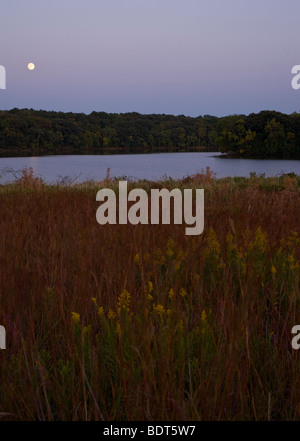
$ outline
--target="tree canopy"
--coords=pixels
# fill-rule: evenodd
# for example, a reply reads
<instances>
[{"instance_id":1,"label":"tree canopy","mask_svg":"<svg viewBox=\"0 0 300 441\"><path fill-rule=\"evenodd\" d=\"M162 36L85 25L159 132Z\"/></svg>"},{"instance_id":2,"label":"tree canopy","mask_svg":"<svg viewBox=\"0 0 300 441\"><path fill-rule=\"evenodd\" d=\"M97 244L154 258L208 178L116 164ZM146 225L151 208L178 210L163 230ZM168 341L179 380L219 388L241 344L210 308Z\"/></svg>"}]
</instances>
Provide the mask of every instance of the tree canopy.
<instances>
[{"instance_id":1,"label":"tree canopy","mask_svg":"<svg viewBox=\"0 0 300 441\"><path fill-rule=\"evenodd\" d=\"M300 113L288 115L274 111L264 111L247 115L232 115L224 117L217 117L209 115L194 117L153 114L147 115L134 112L121 114L100 112L93 112L88 115L83 113L70 113L17 108L7 111L0 111L0 155L31 155L54 154L96 153L170 151L193 151L197 150L218 151L237 156L254 157L300 158Z\"/></svg>"}]
</instances>

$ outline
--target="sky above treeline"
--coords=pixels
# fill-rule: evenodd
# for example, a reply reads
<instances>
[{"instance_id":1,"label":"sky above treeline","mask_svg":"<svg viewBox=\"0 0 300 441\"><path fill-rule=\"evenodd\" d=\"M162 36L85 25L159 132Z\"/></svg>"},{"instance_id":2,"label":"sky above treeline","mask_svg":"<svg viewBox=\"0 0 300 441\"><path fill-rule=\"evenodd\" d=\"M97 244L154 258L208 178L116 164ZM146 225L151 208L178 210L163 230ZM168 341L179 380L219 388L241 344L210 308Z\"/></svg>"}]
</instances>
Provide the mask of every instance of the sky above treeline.
<instances>
[{"instance_id":1,"label":"sky above treeline","mask_svg":"<svg viewBox=\"0 0 300 441\"><path fill-rule=\"evenodd\" d=\"M219 116L273 110L289 113L300 110L300 90L294 90L291 85L293 65L300 65L300 0L83 0L6 0L1 2L0 15L0 64L6 69L6 90L0 90L0 109L27 108L90 113L95 110L116 113L135 112L147 114L153 113L195 116L207 114ZM29 61L37 66L31 72L27 67Z\"/></svg>"}]
</instances>

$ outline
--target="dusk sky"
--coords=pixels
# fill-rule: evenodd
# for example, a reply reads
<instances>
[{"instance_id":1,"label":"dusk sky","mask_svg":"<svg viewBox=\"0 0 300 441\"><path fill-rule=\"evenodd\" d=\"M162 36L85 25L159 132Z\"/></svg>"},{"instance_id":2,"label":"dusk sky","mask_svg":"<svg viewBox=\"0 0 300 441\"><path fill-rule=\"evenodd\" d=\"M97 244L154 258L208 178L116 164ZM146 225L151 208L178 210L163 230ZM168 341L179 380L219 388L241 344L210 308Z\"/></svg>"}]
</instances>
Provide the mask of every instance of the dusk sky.
<instances>
[{"instance_id":1,"label":"dusk sky","mask_svg":"<svg viewBox=\"0 0 300 441\"><path fill-rule=\"evenodd\" d=\"M180 114L195 116L207 114L219 116L237 113L247 114L264 110L277 110L285 113L300 112L300 90L295 90L291 87L292 67L300 63L300 0L84 0L5 0L1 2L0 31L0 64L6 68L6 90L0 90L0 109L28 108L89 113L93 111ZM28 71L27 66L30 61L36 64L35 71Z\"/></svg>"}]
</instances>

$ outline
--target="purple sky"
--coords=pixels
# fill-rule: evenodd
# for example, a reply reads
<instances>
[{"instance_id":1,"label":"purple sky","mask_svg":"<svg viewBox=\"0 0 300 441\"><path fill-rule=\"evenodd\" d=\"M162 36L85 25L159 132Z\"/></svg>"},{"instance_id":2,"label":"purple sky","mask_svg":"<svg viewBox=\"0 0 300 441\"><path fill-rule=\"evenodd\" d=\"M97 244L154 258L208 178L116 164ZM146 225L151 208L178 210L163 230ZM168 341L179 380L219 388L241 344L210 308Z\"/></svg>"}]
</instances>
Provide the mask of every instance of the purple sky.
<instances>
[{"instance_id":1,"label":"purple sky","mask_svg":"<svg viewBox=\"0 0 300 441\"><path fill-rule=\"evenodd\" d=\"M206 114L221 115L256 112L267 109L289 113L300 110L300 90L292 90L291 83L293 66L300 63L300 0L73 0L6 0L1 2L0 17L0 64L6 68L6 90L0 90L0 109L9 109L14 107L91 113L91 111L181 114L196 116ZM29 61L36 63L36 69L31 72L26 68Z\"/></svg>"}]
</instances>

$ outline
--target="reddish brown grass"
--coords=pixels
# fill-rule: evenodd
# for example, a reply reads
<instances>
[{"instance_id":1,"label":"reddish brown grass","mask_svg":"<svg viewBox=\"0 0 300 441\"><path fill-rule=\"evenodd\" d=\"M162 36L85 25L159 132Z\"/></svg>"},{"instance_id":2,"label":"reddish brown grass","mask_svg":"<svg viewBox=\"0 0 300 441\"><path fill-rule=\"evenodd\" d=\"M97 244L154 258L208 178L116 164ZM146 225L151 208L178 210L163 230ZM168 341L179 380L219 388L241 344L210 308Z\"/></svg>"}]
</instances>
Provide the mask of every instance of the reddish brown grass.
<instances>
[{"instance_id":1,"label":"reddish brown grass","mask_svg":"<svg viewBox=\"0 0 300 441\"><path fill-rule=\"evenodd\" d=\"M46 186L25 174L21 183L0 188L0 265L0 322L7 330L7 349L0 352L0 411L12 414L8 419L41 420L123 419L136 420L221 420L298 419L300 415L300 369L297 352L291 348L291 327L300 322L299 261L299 226L300 210L298 181L289 179L215 180L214 176L194 177L187 181L166 181L165 187L196 187L201 180L205 189L205 232L198 237L185 236L184 226L166 226L98 225L96 221L96 193L99 187L91 184L64 188ZM154 183L135 183L147 189L155 187ZM108 176L105 183L113 188L117 183Z\"/></svg>"}]
</instances>

